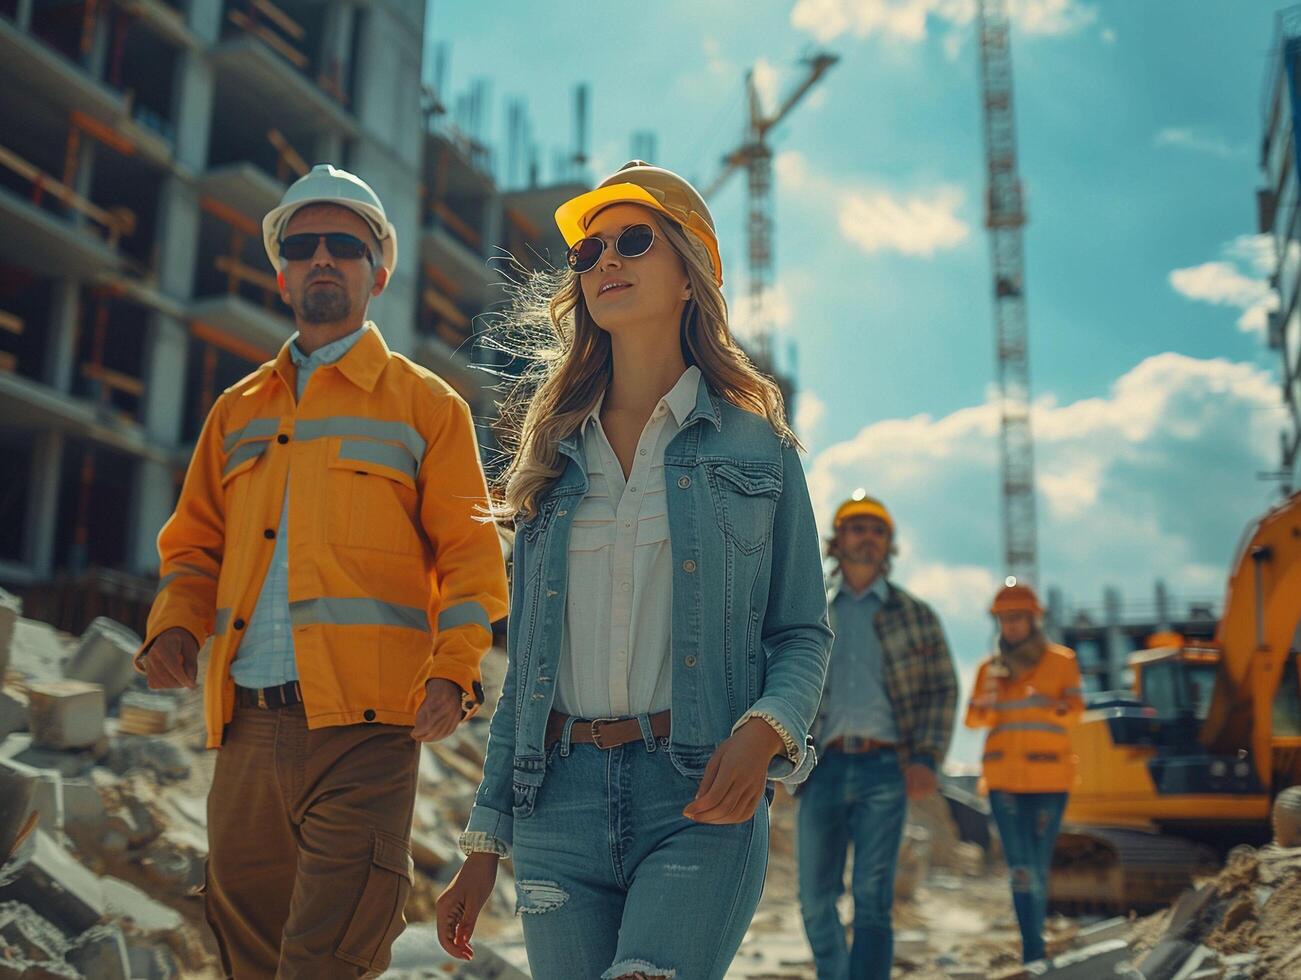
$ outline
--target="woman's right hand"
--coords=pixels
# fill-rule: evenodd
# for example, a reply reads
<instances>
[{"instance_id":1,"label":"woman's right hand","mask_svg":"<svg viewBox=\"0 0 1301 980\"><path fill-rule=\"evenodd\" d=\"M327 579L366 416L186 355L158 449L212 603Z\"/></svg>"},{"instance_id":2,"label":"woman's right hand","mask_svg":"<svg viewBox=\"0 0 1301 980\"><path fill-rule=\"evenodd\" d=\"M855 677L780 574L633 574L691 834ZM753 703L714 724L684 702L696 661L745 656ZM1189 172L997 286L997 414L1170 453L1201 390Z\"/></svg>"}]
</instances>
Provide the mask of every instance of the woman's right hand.
<instances>
[{"instance_id":1,"label":"woman's right hand","mask_svg":"<svg viewBox=\"0 0 1301 980\"><path fill-rule=\"evenodd\" d=\"M474 954L470 942L479 913L491 895L495 884L499 859L495 853L477 852L469 856L447 887L436 900L436 920L439 943L448 954L458 959L471 960Z\"/></svg>"}]
</instances>

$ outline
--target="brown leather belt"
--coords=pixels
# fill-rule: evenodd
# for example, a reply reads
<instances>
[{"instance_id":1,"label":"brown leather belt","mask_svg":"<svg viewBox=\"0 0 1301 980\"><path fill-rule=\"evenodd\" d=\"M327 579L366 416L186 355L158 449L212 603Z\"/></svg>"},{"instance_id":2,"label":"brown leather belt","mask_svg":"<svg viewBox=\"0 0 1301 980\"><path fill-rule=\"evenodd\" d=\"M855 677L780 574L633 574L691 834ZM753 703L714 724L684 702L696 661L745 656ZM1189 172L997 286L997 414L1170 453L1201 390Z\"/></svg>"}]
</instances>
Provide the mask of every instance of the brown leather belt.
<instances>
[{"instance_id":1,"label":"brown leather belt","mask_svg":"<svg viewBox=\"0 0 1301 980\"><path fill-rule=\"evenodd\" d=\"M291 681L281 685L267 688L253 689L236 686L235 691L236 704L242 707L266 709L276 709L299 704L303 699L299 682Z\"/></svg>"},{"instance_id":2,"label":"brown leather belt","mask_svg":"<svg viewBox=\"0 0 1301 980\"><path fill-rule=\"evenodd\" d=\"M864 754L896 748L896 743L882 741L870 738L862 738L854 736L842 736L834 739L825 746L826 753L837 752L848 754Z\"/></svg>"},{"instance_id":3,"label":"brown leather belt","mask_svg":"<svg viewBox=\"0 0 1301 980\"><path fill-rule=\"evenodd\" d=\"M577 719L571 729L570 742L576 744L595 744L598 748L608 750L628 743L642 740L643 736L637 717L625 718ZM565 727L571 716L554 710L549 715L545 733L545 746L549 748L561 739ZM666 710L649 716L651 731L656 738L667 738L671 733L671 712Z\"/></svg>"}]
</instances>

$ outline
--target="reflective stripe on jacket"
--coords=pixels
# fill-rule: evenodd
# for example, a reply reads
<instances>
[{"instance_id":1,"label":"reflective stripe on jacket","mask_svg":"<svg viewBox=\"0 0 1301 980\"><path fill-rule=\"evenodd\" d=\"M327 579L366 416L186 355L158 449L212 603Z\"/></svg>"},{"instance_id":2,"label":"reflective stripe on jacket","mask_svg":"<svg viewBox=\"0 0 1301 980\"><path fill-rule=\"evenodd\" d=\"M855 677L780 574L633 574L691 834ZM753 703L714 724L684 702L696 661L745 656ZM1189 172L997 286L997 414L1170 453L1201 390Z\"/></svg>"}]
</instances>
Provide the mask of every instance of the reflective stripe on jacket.
<instances>
[{"instance_id":1,"label":"reflective stripe on jacket","mask_svg":"<svg viewBox=\"0 0 1301 980\"><path fill-rule=\"evenodd\" d=\"M1069 792L1074 782L1075 758L1071 750L1069 727L1077 722L1084 709L1078 665L1072 649L1049 643L1038 665L1015 680L991 676L992 657L980 665L964 723L971 728L989 728L983 758L983 781L988 789L1027 793Z\"/></svg>"},{"instance_id":2,"label":"reflective stripe on jacket","mask_svg":"<svg viewBox=\"0 0 1301 980\"><path fill-rule=\"evenodd\" d=\"M367 722L412 725L428 678L450 679L478 704L482 701L479 662L491 643L491 623L507 613L504 565L494 525L482 521L486 490L468 405L438 377L388 349L374 324L341 360L316 369L299 403L295 403L295 370L286 344L277 357L223 393L210 412L192 457L174 514L159 533L161 584L149 618L143 653L166 628L183 627L199 641L213 637L204 694L209 747L218 747L234 707L234 686L229 670L268 569L288 480L289 601L296 660L309 728Z\"/></svg>"}]
</instances>

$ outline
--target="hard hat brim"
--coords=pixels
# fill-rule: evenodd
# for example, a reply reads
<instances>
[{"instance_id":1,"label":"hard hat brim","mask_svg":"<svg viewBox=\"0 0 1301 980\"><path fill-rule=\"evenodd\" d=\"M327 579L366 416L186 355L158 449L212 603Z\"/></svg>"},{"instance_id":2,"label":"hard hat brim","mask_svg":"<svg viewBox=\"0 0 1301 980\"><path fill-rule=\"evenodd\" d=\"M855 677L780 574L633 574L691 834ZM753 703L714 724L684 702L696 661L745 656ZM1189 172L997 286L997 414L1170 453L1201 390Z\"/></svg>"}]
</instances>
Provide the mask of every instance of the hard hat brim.
<instances>
[{"instance_id":1,"label":"hard hat brim","mask_svg":"<svg viewBox=\"0 0 1301 980\"><path fill-rule=\"evenodd\" d=\"M838 528L847 519L858 516L867 516L874 517L884 522L892 534L895 529L893 519L887 510L879 504L869 501L851 501L841 506L837 511L833 520L833 527Z\"/></svg>"},{"instance_id":2,"label":"hard hat brim","mask_svg":"<svg viewBox=\"0 0 1301 980\"><path fill-rule=\"evenodd\" d=\"M704 245L709 256L716 284L722 286L722 265L716 236L701 217L694 212L680 212L667 206L649 190L637 184L626 182L606 185L577 196L562 204L555 212L555 221L567 246L572 246L587 235L587 226L597 212L612 205L622 203L638 204L652 209L681 224Z\"/></svg>"},{"instance_id":3,"label":"hard hat brim","mask_svg":"<svg viewBox=\"0 0 1301 980\"><path fill-rule=\"evenodd\" d=\"M280 267L279 243L284 228L295 213L304 207L327 204L348 209L359 215L368 225L380 246L379 264L385 268L391 277L397 262L397 241L396 230L383 214L376 209L361 203L335 197L323 196L280 205L266 214L262 223L264 247L272 266L278 271Z\"/></svg>"}]
</instances>

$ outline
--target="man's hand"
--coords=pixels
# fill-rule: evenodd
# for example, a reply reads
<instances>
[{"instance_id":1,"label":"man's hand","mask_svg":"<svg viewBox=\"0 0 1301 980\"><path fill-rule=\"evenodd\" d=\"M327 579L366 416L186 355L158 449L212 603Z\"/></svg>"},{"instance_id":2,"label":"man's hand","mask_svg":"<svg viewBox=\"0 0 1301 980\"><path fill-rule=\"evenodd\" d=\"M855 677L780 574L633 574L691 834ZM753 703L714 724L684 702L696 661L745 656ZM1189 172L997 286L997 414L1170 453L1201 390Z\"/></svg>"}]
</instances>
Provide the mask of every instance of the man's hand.
<instances>
[{"instance_id":1,"label":"man's hand","mask_svg":"<svg viewBox=\"0 0 1301 980\"><path fill-rule=\"evenodd\" d=\"M452 681L440 678L432 678L426 681L424 700L417 711L415 722L410 737L421 742L439 741L453 733L460 723L462 716L462 692L460 687Z\"/></svg>"},{"instance_id":2,"label":"man's hand","mask_svg":"<svg viewBox=\"0 0 1301 980\"><path fill-rule=\"evenodd\" d=\"M782 740L775 730L761 718L752 718L733 735L720 744L708 763L695 799L683 811L684 816L696 822L708 824L732 824L741 823L751 818L764 794L769 763L783 748Z\"/></svg>"},{"instance_id":3,"label":"man's hand","mask_svg":"<svg viewBox=\"0 0 1301 980\"><path fill-rule=\"evenodd\" d=\"M178 626L166 630L157 637L139 661L145 670L148 687L152 689L195 688L197 684L198 643L188 631Z\"/></svg>"},{"instance_id":4,"label":"man's hand","mask_svg":"<svg viewBox=\"0 0 1301 980\"><path fill-rule=\"evenodd\" d=\"M938 779L934 770L922 763L910 763L905 770L905 788L907 799L915 801L928 797L938 790Z\"/></svg>"}]
</instances>

